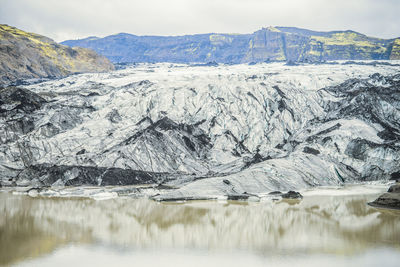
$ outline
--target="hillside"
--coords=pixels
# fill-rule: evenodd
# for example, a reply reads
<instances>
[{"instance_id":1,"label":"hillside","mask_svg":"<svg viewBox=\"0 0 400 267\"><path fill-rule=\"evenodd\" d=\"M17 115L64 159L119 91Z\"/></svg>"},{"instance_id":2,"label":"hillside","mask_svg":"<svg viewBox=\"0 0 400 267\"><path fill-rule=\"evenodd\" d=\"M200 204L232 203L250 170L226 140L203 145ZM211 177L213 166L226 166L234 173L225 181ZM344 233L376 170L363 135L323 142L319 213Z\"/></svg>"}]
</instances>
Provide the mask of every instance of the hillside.
<instances>
[{"instance_id":1,"label":"hillside","mask_svg":"<svg viewBox=\"0 0 400 267\"><path fill-rule=\"evenodd\" d=\"M8 85L14 83L19 80L26 79L48 77L62 77L72 73L83 72L99 72L113 70L113 65L104 57L87 48L71 48L67 46L61 45L46 37L33 33L29 33L8 25L0 24L0 85Z\"/></svg>"},{"instance_id":2,"label":"hillside","mask_svg":"<svg viewBox=\"0 0 400 267\"><path fill-rule=\"evenodd\" d=\"M63 44L73 47L78 46L92 49L108 58L114 62L175 62L186 63L199 62L242 63L272 61L283 61L316 62L328 60L343 60L400 59L400 39L384 39L374 38L352 31L319 32L291 27L267 27L250 34L217 34L213 33L181 36L138 36L130 34L122 33L101 38L91 37L85 39L64 41Z\"/></svg>"},{"instance_id":3,"label":"hillside","mask_svg":"<svg viewBox=\"0 0 400 267\"><path fill-rule=\"evenodd\" d=\"M400 38L396 39L393 43L392 49L390 57L391 60L400 60Z\"/></svg>"}]
</instances>

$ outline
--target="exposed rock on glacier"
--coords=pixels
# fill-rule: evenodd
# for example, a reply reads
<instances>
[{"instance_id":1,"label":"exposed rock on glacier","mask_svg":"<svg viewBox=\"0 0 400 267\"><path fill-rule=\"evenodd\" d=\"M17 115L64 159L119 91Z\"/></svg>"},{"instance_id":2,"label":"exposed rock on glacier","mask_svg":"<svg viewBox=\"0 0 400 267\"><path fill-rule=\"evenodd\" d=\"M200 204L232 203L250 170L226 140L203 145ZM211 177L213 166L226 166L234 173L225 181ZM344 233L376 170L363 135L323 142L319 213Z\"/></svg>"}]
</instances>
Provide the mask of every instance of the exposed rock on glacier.
<instances>
[{"instance_id":1,"label":"exposed rock on glacier","mask_svg":"<svg viewBox=\"0 0 400 267\"><path fill-rule=\"evenodd\" d=\"M400 210L400 183L396 183L389 188L387 193L385 193L372 202L368 203L370 205L374 207L381 208L395 209Z\"/></svg>"},{"instance_id":2,"label":"exposed rock on glacier","mask_svg":"<svg viewBox=\"0 0 400 267\"><path fill-rule=\"evenodd\" d=\"M41 97L34 93L28 90L12 87L0 91L0 117L3 119L1 125L1 133L0 137L1 143L6 143L18 140L20 136L31 132L34 128L33 120L28 114L41 108L46 101Z\"/></svg>"},{"instance_id":3,"label":"exposed rock on glacier","mask_svg":"<svg viewBox=\"0 0 400 267\"><path fill-rule=\"evenodd\" d=\"M392 185L388 190L389 193L400 193L400 184L394 184L396 185Z\"/></svg>"},{"instance_id":4,"label":"exposed rock on glacier","mask_svg":"<svg viewBox=\"0 0 400 267\"><path fill-rule=\"evenodd\" d=\"M289 199L302 199L303 197L299 192L291 191L288 192L282 195L282 198Z\"/></svg>"},{"instance_id":5,"label":"exposed rock on glacier","mask_svg":"<svg viewBox=\"0 0 400 267\"><path fill-rule=\"evenodd\" d=\"M160 190L154 199L210 199L225 196L229 198L259 198L274 190L286 191L321 185L339 185L344 183L369 180L387 180L400 171L400 82L399 67L391 65L339 64L288 66L279 63L267 64L224 66L211 67L163 64L140 64L109 73L76 75L65 78L17 88L9 88L1 90L0 123L0 168L2 185L47 186L80 185L164 184L174 186L174 190Z\"/></svg>"},{"instance_id":6,"label":"exposed rock on glacier","mask_svg":"<svg viewBox=\"0 0 400 267\"><path fill-rule=\"evenodd\" d=\"M58 166L43 164L28 167L19 173L16 180L18 186L30 185L41 186L46 186L51 185L56 186L91 185L125 185L140 184L159 183L165 180L166 174L158 173L154 173L127 169L96 167L74 166Z\"/></svg>"}]
</instances>

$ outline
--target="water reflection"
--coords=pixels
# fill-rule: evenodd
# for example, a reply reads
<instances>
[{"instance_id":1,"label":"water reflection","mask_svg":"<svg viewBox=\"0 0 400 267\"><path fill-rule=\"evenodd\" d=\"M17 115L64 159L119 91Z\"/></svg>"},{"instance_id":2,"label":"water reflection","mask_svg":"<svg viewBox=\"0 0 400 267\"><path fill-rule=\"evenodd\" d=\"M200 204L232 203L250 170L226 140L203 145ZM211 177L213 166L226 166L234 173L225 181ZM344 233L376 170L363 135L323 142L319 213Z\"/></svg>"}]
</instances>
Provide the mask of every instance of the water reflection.
<instances>
[{"instance_id":1,"label":"water reflection","mask_svg":"<svg viewBox=\"0 0 400 267\"><path fill-rule=\"evenodd\" d=\"M374 199L378 195L332 196L307 196L301 202L257 203L231 202L192 202L184 204L162 204L144 199L119 198L102 201L96 201L91 199L41 198L32 198L28 196L0 192L0 208L2 212L0 219L0 264L7 264L50 253L56 248L70 243L81 244L98 244L143 249L185 249L190 248L212 250L249 250L260 254L279 252L348 254L352 254L379 247L391 247L400 250L400 212L378 210L364 204Z\"/></svg>"}]
</instances>

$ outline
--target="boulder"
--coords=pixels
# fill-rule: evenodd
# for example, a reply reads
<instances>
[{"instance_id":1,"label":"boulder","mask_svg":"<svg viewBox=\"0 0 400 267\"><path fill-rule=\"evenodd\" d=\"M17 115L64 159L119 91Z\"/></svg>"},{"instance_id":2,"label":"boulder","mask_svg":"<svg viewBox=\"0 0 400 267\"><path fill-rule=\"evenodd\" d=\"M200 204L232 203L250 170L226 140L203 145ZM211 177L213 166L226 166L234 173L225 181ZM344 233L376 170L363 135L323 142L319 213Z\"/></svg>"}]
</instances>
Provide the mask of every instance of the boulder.
<instances>
[{"instance_id":1,"label":"boulder","mask_svg":"<svg viewBox=\"0 0 400 267\"><path fill-rule=\"evenodd\" d=\"M368 203L371 206L381 208L395 209L400 210L400 193L385 193L372 202Z\"/></svg>"},{"instance_id":2,"label":"boulder","mask_svg":"<svg viewBox=\"0 0 400 267\"><path fill-rule=\"evenodd\" d=\"M389 187L388 192L393 193L399 193L400 195L400 183L397 183L397 184L390 186L390 189Z\"/></svg>"},{"instance_id":3,"label":"boulder","mask_svg":"<svg viewBox=\"0 0 400 267\"><path fill-rule=\"evenodd\" d=\"M285 199L302 199L303 197L299 192L291 191L288 192L284 194L282 194L282 198Z\"/></svg>"},{"instance_id":4,"label":"boulder","mask_svg":"<svg viewBox=\"0 0 400 267\"><path fill-rule=\"evenodd\" d=\"M387 193L385 193L372 202L368 203L371 206L381 208L396 209L400 210L400 183L393 184L395 185L390 186Z\"/></svg>"}]
</instances>

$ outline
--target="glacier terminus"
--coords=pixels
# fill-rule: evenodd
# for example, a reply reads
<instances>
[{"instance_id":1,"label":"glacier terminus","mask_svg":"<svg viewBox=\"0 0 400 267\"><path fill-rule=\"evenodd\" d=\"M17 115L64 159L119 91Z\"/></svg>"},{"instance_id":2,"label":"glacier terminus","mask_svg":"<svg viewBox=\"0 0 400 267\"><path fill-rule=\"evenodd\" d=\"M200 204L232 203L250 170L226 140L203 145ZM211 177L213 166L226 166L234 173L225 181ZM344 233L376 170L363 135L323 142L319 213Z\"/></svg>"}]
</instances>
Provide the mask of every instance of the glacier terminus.
<instances>
[{"instance_id":1,"label":"glacier terminus","mask_svg":"<svg viewBox=\"0 0 400 267\"><path fill-rule=\"evenodd\" d=\"M111 72L78 74L59 79L10 87L1 91L0 116L0 185L19 187L41 194L62 194L64 186L131 186L111 192L117 194L145 195L157 200L219 199L218 198L259 200L273 191L298 190L318 186L398 179L400 174L400 66L397 61L362 61L354 62L336 61L332 63L288 65L282 62L230 65L223 64L197 65L162 63L149 63L133 64Z\"/></svg>"}]
</instances>

